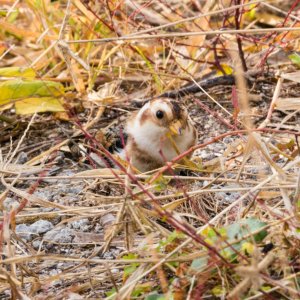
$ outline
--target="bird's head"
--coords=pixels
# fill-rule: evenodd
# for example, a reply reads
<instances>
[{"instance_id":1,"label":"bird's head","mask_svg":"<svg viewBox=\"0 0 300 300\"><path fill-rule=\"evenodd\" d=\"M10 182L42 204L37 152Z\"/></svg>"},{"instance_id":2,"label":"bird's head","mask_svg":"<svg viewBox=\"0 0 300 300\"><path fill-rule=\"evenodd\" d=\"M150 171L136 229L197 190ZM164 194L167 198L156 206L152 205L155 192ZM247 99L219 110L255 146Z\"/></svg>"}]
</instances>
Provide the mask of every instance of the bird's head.
<instances>
[{"instance_id":1,"label":"bird's head","mask_svg":"<svg viewBox=\"0 0 300 300\"><path fill-rule=\"evenodd\" d=\"M168 132L172 135L181 135L187 124L187 111L175 101L167 98L159 98L149 102L141 109L140 114L140 120L141 126L146 122L151 122L161 129L163 132L168 133Z\"/></svg>"}]
</instances>

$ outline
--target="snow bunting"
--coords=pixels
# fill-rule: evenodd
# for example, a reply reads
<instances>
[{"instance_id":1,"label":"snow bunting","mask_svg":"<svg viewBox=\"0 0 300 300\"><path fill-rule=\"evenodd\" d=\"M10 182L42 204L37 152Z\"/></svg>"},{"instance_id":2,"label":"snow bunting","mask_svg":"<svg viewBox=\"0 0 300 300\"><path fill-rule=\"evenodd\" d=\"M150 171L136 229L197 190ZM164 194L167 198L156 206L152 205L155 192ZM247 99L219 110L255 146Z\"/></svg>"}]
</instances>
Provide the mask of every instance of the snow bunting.
<instances>
[{"instance_id":1,"label":"snow bunting","mask_svg":"<svg viewBox=\"0 0 300 300\"><path fill-rule=\"evenodd\" d=\"M160 167L180 154L196 144L197 140L197 132L195 128L192 124L188 116L186 109L179 105L176 101L166 98L159 98L146 103L140 110L136 112L128 119L125 131L128 137L125 149L121 155L122 158L127 159L134 168L141 172L152 170Z\"/></svg>"}]
</instances>

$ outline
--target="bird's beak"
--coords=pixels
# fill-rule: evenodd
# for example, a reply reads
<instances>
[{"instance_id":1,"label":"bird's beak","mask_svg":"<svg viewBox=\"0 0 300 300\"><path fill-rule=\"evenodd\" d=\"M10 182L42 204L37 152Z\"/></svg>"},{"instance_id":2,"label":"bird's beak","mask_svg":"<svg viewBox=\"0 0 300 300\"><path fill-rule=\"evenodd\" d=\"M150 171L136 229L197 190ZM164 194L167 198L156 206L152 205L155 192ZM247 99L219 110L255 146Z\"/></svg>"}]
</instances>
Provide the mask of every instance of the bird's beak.
<instances>
[{"instance_id":1,"label":"bird's beak","mask_svg":"<svg viewBox=\"0 0 300 300\"><path fill-rule=\"evenodd\" d=\"M177 121L172 123L169 127L170 130L173 135L181 135L182 133L182 125L180 121L178 119Z\"/></svg>"}]
</instances>

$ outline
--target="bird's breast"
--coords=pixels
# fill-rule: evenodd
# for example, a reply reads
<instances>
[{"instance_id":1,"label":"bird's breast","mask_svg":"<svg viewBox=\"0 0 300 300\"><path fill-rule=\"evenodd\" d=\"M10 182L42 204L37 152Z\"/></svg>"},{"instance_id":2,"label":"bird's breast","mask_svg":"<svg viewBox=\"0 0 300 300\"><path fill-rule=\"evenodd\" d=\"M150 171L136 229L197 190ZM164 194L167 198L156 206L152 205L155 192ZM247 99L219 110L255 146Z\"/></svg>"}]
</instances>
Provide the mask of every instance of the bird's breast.
<instances>
[{"instance_id":1,"label":"bird's breast","mask_svg":"<svg viewBox=\"0 0 300 300\"><path fill-rule=\"evenodd\" d=\"M187 150L190 146L194 144L194 138L193 133L189 125L183 131L181 135L170 138L167 135L167 130L149 123L142 126L136 128L132 127L130 131L135 143L139 149L145 153L154 160L162 164L166 161L170 161L179 154ZM136 123L135 126L139 126Z\"/></svg>"}]
</instances>

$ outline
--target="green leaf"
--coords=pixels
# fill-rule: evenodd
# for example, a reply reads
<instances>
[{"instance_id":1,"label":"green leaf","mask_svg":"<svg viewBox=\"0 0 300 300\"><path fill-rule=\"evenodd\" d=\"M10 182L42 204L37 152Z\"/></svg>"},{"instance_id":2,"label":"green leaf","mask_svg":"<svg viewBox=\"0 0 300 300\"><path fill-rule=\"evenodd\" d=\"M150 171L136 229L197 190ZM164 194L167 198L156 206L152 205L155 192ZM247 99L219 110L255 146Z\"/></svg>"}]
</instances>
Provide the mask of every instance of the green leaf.
<instances>
[{"instance_id":1,"label":"green leaf","mask_svg":"<svg viewBox=\"0 0 300 300\"><path fill-rule=\"evenodd\" d=\"M248 242L244 242L243 241L242 246L241 248L243 252L247 254L251 254L253 253L255 249L255 245L252 243Z\"/></svg>"},{"instance_id":2,"label":"green leaf","mask_svg":"<svg viewBox=\"0 0 300 300\"><path fill-rule=\"evenodd\" d=\"M139 264L137 263L132 263L131 265L124 267L124 275L127 277L133 273L137 268Z\"/></svg>"},{"instance_id":3,"label":"green leaf","mask_svg":"<svg viewBox=\"0 0 300 300\"><path fill-rule=\"evenodd\" d=\"M267 225L267 223L261 221L253 218L249 218L247 219L243 219L233 224L228 226L226 231L230 242L232 242L236 239L242 239L246 236L250 234L250 235L254 233L256 231ZM260 242L266 237L267 233L264 229L256 234L253 235L254 239L256 242Z\"/></svg>"},{"instance_id":4,"label":"green leaf","mask_svg":"<svg viewBox=\"0 0 300 300\"><path fill-rule=\"evenodd\" d=\"M0 83L0 105L4 105L17 100L22 99L40 97L60 97L64 95L64 88L62 84L55 82L50 81L32 80L25 80L18 79L14 80L10 80Z\"/></svg>"},{"instance_id":5,"label":"green leaf","mask_svg":"<svg viewBox=\"0 0 300 300\"><path fill-rule=\"evenodd\" d=\"M208 262L208 257L206 256L207 257L203 257L194 259L190 267L192 268L190 269L196 270L194 271L200 272L207 266Z\"/></svg>"},{"instance_id":6,"label":"green leaf","mask_svg":"<svg viewBox=\"0 0 300 300\"><path fill-rule=\"evenodd\" d=\"M137 297L142 295L151 291L153 291L153 282L149 281L150 282L146 282L139 284L136 285L135 288L131 294L131 297Z\"/></svg>"},{"instance_id":7,"label":"green leaf","mask_svg":"<svg viewBox=\"0 0 300 300\"><path fill-rule=\"evenodd\" d=\"M175 230L168 236L167 241L169 243L173 242L176 239L184 239L185 237L185 236L182 232Z\"/></svg>"},{"instance_id":8,"label":"green leaf","mask_svg":"<svg viewBox=\"0 0 300 300\"><path fill-rule=\"evenodd\" d=\"M133 259L137 259L138 257L136 254L132 253L128 253L128 254L123 256L122 259L129 260Z\"/></svg>"},{"instance_id":9,"label":"green leaf","mask_svg":"<svg viewBox=\"0 0 300 300\"><path fill-rule=\"evenodd\" d=\"M63 100L62 96L64 95L64 88L62 84L55 82L50 81L34 80L28 80L17 79L13 80L10 80L0 83L0 106L2 106L11 103L15 103L16 109L17 114L31 114L37 112L53 111L55 112L60 111L64 111L62 100ZM3 74L19 74L16 72L20 72L20 67L18 71L17 69L3 70L2 68ZM28 68L27 75L32 74Z\"/></svg>"},{"instance_id":10,"label":"green leaf","mask_svg":"<svg viewBox=\"0 0 300 300\"><path fill-rule=\"evenodd\" d=\"M135 48L145 62L147 66L153 75L152 75L155 82L157 86L159 92L162 92L162 86L161 81L159 77L153 67L152 64L147 58L144 54L142 50L138 47L136 46L133 48Z\"/></svg>"},{"instance_id":11,"label":"green leaf","mask_svg":"<svg viewBox=\"0 0 300 300\"><path fill-rule=\"evenodd\" d=\"M36 75L35 71L31 68L15 67L7 67L5 68L0 68L0 76L7 77L15 77L30 78L34 78Z\"/></svg>"},{"instance_id":12,"label":"green leaf","mask_svg":"<svg viewBox=\"0 0 300 300\"><path fill-rule=\"evenodd\" d=\"M220 238L219 236L226 238L227 242L231 243L238 239L243 239L245 236L250 235L267 225L266 223L256 219L252 218L246 218L248 219L243 219L239 221L228 226L216 229L217 228L208 228L203 231L202 235L213 242L218 242ZM258 242L262 241L267 234L268 233L264 230L255 234L254 237L255 241Z\"/></svg>"},{"instance_id":13,"label":"green leaf","mask_svg":"<svg viewBox=\"0 0 300 300\"><path fill-rule=\"evenodd\" d=\"M113 288L109 291L105 292L106 296L108 297L116 293L116 288L115 287Z\"/></svg>"},{"instance_id":14,"label":"green leaf","mask_svg":"<svg viewBox=\"0 0 300 300\"><path fill-rule=\"evenodd\" d=\"M132 263L128 266L124 267L124 274L126 277L130 275L136 270L139 265L139 263ZM129 253L128 255L124 255L122 258L126 260L126 259L130 260L131 259L136 259L137 257L137 255L133 253Z\"/></svg>"},{"instance_id":15,"label":"green leaf","mask_svg":"<svg viewBox=\"0 0 300 300\"><path fill-rule=\"evenodd\" d=\"M154 189L159 192L160 192L166 189L167 187L168 189L168 185L171 180L171 178L166 178L162 175L161 175L153 182L154 186ZM151 180L151 178L148 179Z\"/></svg>"},{"instance_id":16,"label":"green leaf","mask_svg":"<svg viewBox=\"0 0 300 300\"><path fill-rule=\"evenodd\" d=\"M221 66L226 75L230 75L233 74L233 70L232 67L226 64L221 64ZM218 76L224 75L223 74L223 72L222 72L219 70L216 72Z\"/></svg>"},{"instance_id":17,"label":"green leaf","mask_svg":"<svg viewBox=\"0 0 300 300\"><path fill-rule=\"evenodd\" d=\"M15 103L16 113L21 115L38 113L39 112L55 112L64 111L64 108L62 104L62 101L58 99L49 97L42 97L38 98L29 98L22 100L20 100Z\"/></svg>"},{"instance_id":18,"label":"green leaf","mask_svg":"<svg viewBox=\"0 0 300 300\"><path fill-rule=\"evenodd\" d=\"M226 293L226 289L224 287L220 286L215 286L212 290L212 294L215 296L220 297L225 296Z\"/></svg>"},{"instance_id":19,"label":"green leaf","mask_svg":"<svg viewBox=\"0 0 300 300\"><path fill-rule=\"evenodd\" d=\"M294 53L288 56L288 57L293 63L299 67L300 67L300 55L296 53Z\"/></svg>"},{"instance_id":20,"label":"green leaf","mask_svg":"<svg viewBox=\"0 0 300 300\"><path fill-rule=\"evenodd\" d=\"M262 291L267 292L271 290L273 288L270 286L262 286L261 289Z\"/></svg>"},{"instance_id":21,"label":"green leaf","mask_svg":"<svg viewBox=\"0 0 300 300\"><path fill-rule=\"evenodd\" d=\"M167 238L163 238L163 239L159 241L159 247L166 247L164 246L168 245L173 242L177 239L184 239L185 235L183 233L176 230L175 229L172 233L167 236Z\"/></svg>"},{"instance_id":22,"label":"green leaf","mask_svg":"<svg viewBox=\"0 0 300 300\"><path fill-rule=\"evenodd\" d=\"M240 252L244 243L252 241L251 234L256 242L260 242L267 236L267 230L258 230L266 226L266 223L256 219L252 218L247 219L243 219L235 223L225 227L217 229L215 228L208 228L203 231L202 234L205 238L205 240L208 244L222 248L221 255L229 259L234 259L236 256L236 252ZM231 244L234 243L231 247L226 247L226 244ZM233 242L237 240L241 241L237 243ZM260 231L259 232L254 234L255 231ZM244 238L249 235L251 237Z\"/></svg>"},{"instance_id":23,"label":"green leaf","mask_svg":"<svg viewBox=\"0 0 300 300\"><path fill-rule=\"evenodd\" d=\"M18 10L15 8L9 15L7 20L8 20L9 23L13 23L17 18L19 14L19 10Z\"/></svg>"},{"instance_id":24,"label":"green leaf","mask_svg":"<svg viewBox=\"0 0 300 300\"><path fill-rule=\"evenodd\" d=\"M256 17L256 5L254 4L250 5L249 4L249 9L244 15L245 17L251 19L249 20L254 20Z\"/></svg>"},{"instance_id":25,"label":"green leaf","mask_svg":"<svg viewBox=\"0 0 300 300\"><path fill-rule=\"evenodd\" d=\"M166 300L165 296L163 294L159 294L156 292L154 293L153 293L149 295L144 299L146 300Z\"/></svg>"}]
</instances>

